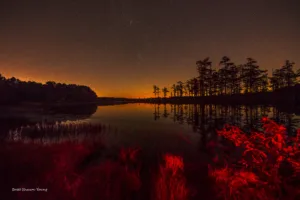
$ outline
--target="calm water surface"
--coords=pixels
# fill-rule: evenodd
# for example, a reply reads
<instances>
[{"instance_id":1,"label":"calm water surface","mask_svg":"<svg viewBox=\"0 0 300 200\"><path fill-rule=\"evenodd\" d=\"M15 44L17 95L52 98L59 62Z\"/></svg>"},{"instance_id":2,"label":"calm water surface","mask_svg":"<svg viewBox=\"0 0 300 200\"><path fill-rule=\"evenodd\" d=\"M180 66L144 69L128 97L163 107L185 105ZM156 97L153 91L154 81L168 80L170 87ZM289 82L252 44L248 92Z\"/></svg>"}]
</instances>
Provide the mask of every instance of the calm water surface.
<instances>
[{"instance_id":1,"label":"calm water surface","mask_svg":"<svg viewBox=\"0 0 300 200\"><path fill-rule=\"evenodd\" d=\"M158 133L172 134L177 133L186 134L204 131L221 127L226 123L232 124L238 126L246 131L252 129L259 129L260 125L260 120L262 116L267 116L272 119L287 126L288 126L290 134L291 133L300 126L299 122L300 116L293 113L288 114L288 113L281 112L274 107L268 106L254 106L250 107L242 106L200 105L173 105L138 104L124 104L126 105L103 106L99 106L94 114L87 119L78 121L84 121L94 123L99 123L108 124L119 129L127 132Z\"/></svg>"},{"instance_id":2,"label":"calm water surface","mask_svg":"<svg viewBox=\"0 0 300 200\"><path fill-rule=\"evenodd\" d=\"M191 127L187 124L182 124L174 122L170 115L166 117L157 118L156 110L157 105L147 104L124 104L126 105L106 106L99 106L97 110L89 119L83 120L92 123L100 123L105 124L117 129L117 133L108 133L106 139L106 143L113 145L121 144L125 146L140 146L144 149L157 149L164 150L169 152L184 151L187 153L191 151L197 151L200 135L195 133ZM186 140L182 139L186 137Z\"/></svg>"},{"instance_id":3,"label":"calm water surface","mask_svg":"<svg viewBox=\"0 0 300 200\"><path fill-rule=\"evenodd\" d=\"M148 104L124 104L126 105L103 106L99 106L94 114L87 119L78 121L84 121L92 123L100 123L108 125L118 130L117 133L110 133L106 138L108 144L114 145L121 144L126 145L141 146L144 148L163 149L173 152L178 150L187 152L194 151L198 151L205 147L208 142L212 139L216 139L215 129L220 129L227 123L238 126L247 133L251 130L262 130L260 120L262 116L267 116L277 122L285 125L289 134L294 134L297 128L300 128L299 121L300 117L293 113L288 114L280 111L274 107L266 106L254 106L250 107L244 106L196 105L162 105Z\"/></svg>"},{"instance_id":4,"label":"calm water surface","mask_svg":"<svg viewBox=\"0 0 300 200\"><path fill-rule=\"evenodd\" d=\"M103 134L103 138L107 146L139 146L144 149L159 150L177 153L191 154L194 152L201 152L209 141L219 139L214 130L220 129L227 123L238 126L243 130L247 132L251 130L261 130L261 125L260 120L262 116L267 116L277 122L285 125L289 134L295 134L295 130L300 127L299 121L300 117L293 113L288 113L282 112L274 107L268 106L232 106L210 105L176 105L134 104L123 104L125 105L101 106L95 107L94 111L87 115L82 116L73 114L69 116L55 114L31 117L27 115L20 118L15 116L8 119L2 116L0 118L1 126L5 126L9 123L14 125L14 129L19 124L25 125L28 123L34 123L39 119L53 122L58 121L65 123L78 123L82 122L99 123L109 126L110 130Z\"/></svg>"}]
</instances>

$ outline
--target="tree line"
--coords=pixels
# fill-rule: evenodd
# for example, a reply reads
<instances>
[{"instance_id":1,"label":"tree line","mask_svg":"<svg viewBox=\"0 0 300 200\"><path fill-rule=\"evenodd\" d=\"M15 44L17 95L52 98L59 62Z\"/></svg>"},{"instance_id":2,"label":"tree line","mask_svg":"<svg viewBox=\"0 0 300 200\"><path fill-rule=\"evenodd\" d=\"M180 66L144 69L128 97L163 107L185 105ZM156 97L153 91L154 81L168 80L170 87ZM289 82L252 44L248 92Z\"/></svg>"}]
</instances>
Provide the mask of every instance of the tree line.
<instances>
[{"instance_id":1,"label":"tree line","mask_svg":"<svg viewBox=\"0 0 300 200\"><path fill-rule=\"evenodd\" d=\"M196 96L206 96L227 95L247 93L252 93L274 91L281 88L293 86L298 83L297 79L300 75L300 70L296 71L294 69L295 63L288 60L287 59L282 67L273 71L271 77L268 77L267 70L261 69L257 61L252 58L247 58L246 63L244 64L236 65L228 56L224 56L219 63L220 69L212 69L212 63L209 57L196 62L197 76L190 79L184 82L180 81L174 84L170 88L164 87L161 89L156 85L153 86L153 92L155 97L160 97L160 92L163 92L163 97L167 97L169 92L171 97Z\"/></svg>"},{"instance_id":2,"label":"tree line","mask_svg":"<svg viewBox=\"0 0 300 200\"><path fill-rule=\"evenodd\" d=\"M49 81L44 84L31 81L22 81L14 77L10 78L5 78L0 73L0 104L14 104L22 102L37 102L48 103L71 102L91 102L97 100L97 95L92 89L87 86L72 84L57 83L52 81Z\"/></svg>"}]
</instances>

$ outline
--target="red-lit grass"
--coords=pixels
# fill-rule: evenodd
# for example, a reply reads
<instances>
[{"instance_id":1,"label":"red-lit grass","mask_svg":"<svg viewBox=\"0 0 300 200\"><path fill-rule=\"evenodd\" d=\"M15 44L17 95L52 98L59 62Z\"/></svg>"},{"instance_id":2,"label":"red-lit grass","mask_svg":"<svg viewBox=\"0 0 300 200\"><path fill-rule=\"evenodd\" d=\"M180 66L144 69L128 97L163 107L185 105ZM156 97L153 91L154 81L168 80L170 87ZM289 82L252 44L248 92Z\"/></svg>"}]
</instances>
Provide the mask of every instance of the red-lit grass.
<instances>
[{"instance_id":1,"label":"red-lit grass","mask_svg":"<svg viewBox=\"0 0 300 200\"><path fill-rule=\"evenodd\" d=\"M119 159L101 158L101 151L103 145L99 142L92 143L88 142L78 144L69 142L49 145L35 144L27 144L19 142L13 143L4 143L0 148L0 155L4 163L1 164L0 173L2 180L8 180L0 184L1 190L5 192L1 194L1 199L63 199L125 199L123 198L131 199L132 194L140 189L141 183L139 177L139 169L130 167L137 162L135 157L137 152L130 149L121 149ZM12 188L37 188L35 187L47 188L49 192L12 192ZM97 151L100 151L99 155L93 156Z\"/></svg>"},{"instance_id":2,"label":"red-lit grass","mask_svg":"<svg viewBox=\"0 0 300 200\"><path fill-rule=\"evenodd\" d=\"M218 199L259 199L263 200L282 199L296 199L300 192L299 188L300 166L300 129L295 137L287 137L284 127L266 118L262 118L264 132L253 132L249 136L236 127L227 125L217 133L233 143L220 150L227 153L218 153L210 158L214 161L209 164L208 170L202 166L207 166L201 158L197 161L188 161L182 156L164 153L160 163L159 159L148 161L146 156L153 157L142 153L142 148L120 148L115 156L105 157L103 153L106 149L100 140L84 140L73 142L51 143L47 145L30 141L25 143L20 140L6 142L0 145L0 155L3 162L0 166L0 178L7 181L0 184L1 190L5 193L0 195L1 199L19 199L23 200L48 199L80 200L99 199L110 199L115 200L126 199L180 200L195 199L216 199L209 191L212 187L218 195ZM11 188L20 188L18 187L32 188L39 187L48 189L48 193L38 192L33 193L27 192L11 192ZM211 141L206 145L216 150L221 145ZM72 130L74 126L69 126L65 132ZM152 170L157 166L158 170Z\"/></svg>"},{"instance_id":3,"label":"red-lit grass","mask_svg":"<svg viewBox=\"0 0 300 200\"><path fill-rule=\"evenodd\" d=\"M165 154L164 157L164 164L159 165L159 173L156 180L155 187L155 192L154 199L157 200L184 200L188 199L188 190L186 186L186 180L184 174L183 175L184 170L184 166L183 159L182 157L169 154Z\"/></svg>"},{"instance_id":4,"label":"red-lit grass","mask_svg":"<svg viewBox=\"0 0 300 200\"><path fill-rule=\"evenodd\" d=\"M299 196L300 192L299 187L300 175L299 171L300 161L300 147L299 138L300 132L298 129L296 137L288 137L284 126L276 124L275 122L264 117L262 119L264 132L254 132L249 135L245 134L237 127L227 125L221 130L216 132L230 141L237 147L236 151L242 151L239 158L236 158L237 154L234 154L234 159L232 156L224 157L223 164L224 168L216 168L210 167L210 175L215 178L216 184L216 188L220 195L226 199L293 199Z\"/></svg>"}]
</instances>

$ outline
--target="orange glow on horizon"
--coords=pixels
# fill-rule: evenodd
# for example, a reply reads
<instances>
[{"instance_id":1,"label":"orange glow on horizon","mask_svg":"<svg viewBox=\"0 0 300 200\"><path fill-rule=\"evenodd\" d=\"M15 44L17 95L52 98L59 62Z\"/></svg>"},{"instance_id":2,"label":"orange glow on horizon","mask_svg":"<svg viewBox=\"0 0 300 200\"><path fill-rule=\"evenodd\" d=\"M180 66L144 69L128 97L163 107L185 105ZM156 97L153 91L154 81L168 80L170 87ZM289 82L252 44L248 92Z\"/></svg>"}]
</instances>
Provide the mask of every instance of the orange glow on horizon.
<instances>
[{"instance_id":1,"label":"orange glow on horizon","mask_svg":"<svg viewBox=\"0 0 300 200\"><path fill-rule=\"evenodd\" d=\"M0 74L7 78L15 77L16 78L23 81L33 81L41 83L45 83L48 81L52 81L60 83L83 85L89 86L96 93L98 97L108 97L131 98L149 98L154 97L153 90L153 85L157 85L160 89L160 97L163 97L162 88L167 87L170 91L166 96L170 96L172 84L180 80L184 82L189 79L197 76L196 67L187 70L183 67L178 66L178 70L171 70L167 72L149 74L145 71L144 75L133 75L133 72L128 74L120 75L112 73L103 75L95 73L90 73L83 70L76 71L71 68L67 68L63 65L58 68L39 68L25 59L20 59L20 61L15 63L6 62L0 60ZM270 62L260 62L260 59L256 59L261 67L268 70L268 75L271 76L273 70L264 66L275 66L272 68L277 69L283 66L278 64L274 65L273 63L281 63L277 60L283 60L280 58L278 59L270 60ZM294 70L300 69L296 63L295 64ZM217 63L217 59L213 59L212 62ZM78 65L76 69L80 69L81 65ZM237 61L237 63L241 63L241 61ZM132 77L139 77L135 79Z\"/></svg>"},{"instance_id":2,"label":"orange glow on horizon","mask_svg":"<svg viewBox=\"0 0 300 200\"><path fill-rule=\"evenodd\" d=\"M68 81L59 79L52 79L44 78L38 77L40 78L35 78L32 76L28 76L17 73L14 74L10 73L1 73L1 75L8 79L14 77L19 80L29 82L27 81L32 81L44 84L48 81L53 81L59 83L73 84L84 85L88 86L96 93L98 97L107 97L128 98L148 98L153 97L152 88L148 86L146 87L150 89L148 90L150 91L145 91L142 86L136 90L132 90L129 92L124 91L120 92L112 92L112 90L108 90L107 88L101 89L99 90L97 86L91 85L87 83L80 83L72 81Z\"/></svg>"}]
</instances>

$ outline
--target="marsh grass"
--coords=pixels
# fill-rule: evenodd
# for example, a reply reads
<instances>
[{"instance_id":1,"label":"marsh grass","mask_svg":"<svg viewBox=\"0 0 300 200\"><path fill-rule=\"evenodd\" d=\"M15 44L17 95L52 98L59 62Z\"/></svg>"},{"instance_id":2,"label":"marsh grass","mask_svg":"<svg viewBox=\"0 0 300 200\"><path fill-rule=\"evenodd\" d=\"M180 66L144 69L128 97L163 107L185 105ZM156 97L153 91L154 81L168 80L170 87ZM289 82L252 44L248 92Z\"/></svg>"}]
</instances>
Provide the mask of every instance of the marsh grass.
<instances>
[{"instance_id":1,"label":"marsh grass","mask_svg":"<svg viewBox=\"0 0 300 200\"><path fill-rule=\"evenodd\" d=\"M102 134L117 133L119 130L111 128L109 125L94 124L83 122L85 123L59 123L51 124L39 123L35 125L29 126L23 126L19 128L9 131L6 137L6 142L18 142L18 141L26 143L38 143L43 144L62 143L70 141L71 142L82 142L88 140L92 141L96 141L101 140Z\"/></svg>"}]
</instances>

